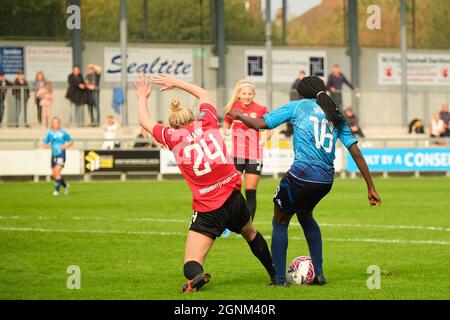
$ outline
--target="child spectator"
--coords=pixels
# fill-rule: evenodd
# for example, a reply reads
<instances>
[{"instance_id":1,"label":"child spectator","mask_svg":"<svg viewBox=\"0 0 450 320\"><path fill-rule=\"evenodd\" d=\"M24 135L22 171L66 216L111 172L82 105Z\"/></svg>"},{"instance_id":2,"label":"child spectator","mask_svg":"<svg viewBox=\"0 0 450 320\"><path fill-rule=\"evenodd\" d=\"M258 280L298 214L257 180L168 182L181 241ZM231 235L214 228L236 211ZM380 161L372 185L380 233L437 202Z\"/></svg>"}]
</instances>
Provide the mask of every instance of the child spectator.
<instances>
[{"instance_id":1,"label":"child spectator","mask_svg":"<svg viewBox=\"0 0 450 320\"><path fill-rule=\"evenodd\" d=\"M113 116L108 116L105 123L103 127L105 140L102 146L102 149L110 150L114 149L117 145L115 142L116 137L118 128L118 124L115 121Z\"/></svg>"},{"instance_id":2,"label":"child spectator","mask_svg":"<svg viewBox=\"0 0 450 320\"><path fill-rule=\"evenodd\" d=\"M53 96L52 83L50 82L46 82L44 86L37 91L36 96L39 100L40 107L42 108L42 122L44 123L45 127L48 127L50 118L51 118L51 109L53 102Z\"/></svg>"}]
</instances>

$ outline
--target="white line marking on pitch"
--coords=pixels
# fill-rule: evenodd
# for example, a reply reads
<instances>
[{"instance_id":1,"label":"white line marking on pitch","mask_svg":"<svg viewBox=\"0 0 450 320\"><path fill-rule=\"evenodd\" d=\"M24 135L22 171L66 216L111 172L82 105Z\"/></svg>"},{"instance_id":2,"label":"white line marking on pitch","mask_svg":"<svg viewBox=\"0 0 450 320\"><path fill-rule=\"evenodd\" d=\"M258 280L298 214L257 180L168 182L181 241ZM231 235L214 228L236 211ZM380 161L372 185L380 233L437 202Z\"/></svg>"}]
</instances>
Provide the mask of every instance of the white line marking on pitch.
<instances>
[{"instance_id":1,"label":"white line marking on pitch","mask_svg":"<svg viewBox=\"0 0 450 320\"><path fill-rule=\"evenodd\" d=\"M394 229L428 230L429 231L441 231L450 232L450 228L441 227L433 226L415 226L393 225L360 224L353 224L341 223L337 224L329 223L319 223L320 226L329 227L367 228ZM188 223L189 219L184 220L180 219L152 218L148 217L149 218L143 217L145 218L125 218L124 221L149 222L178 223ZM68 217L50 216L27 217L23 216L0 216L0 220L20 220L29 219L48 220L65 219ZM108 217L88 216L83 217L81 216L76 216L68 218L70 219L80 221L87 220L98 221L118 219L121 220L121 218ZM271 222L267 221L257 221L254 225L271 225ZM293 222L292 225L298 225L298 222Z\"/></svg>"},{"instance_id":2,"label":"white line marking on pitch","mask_svg":"<svg viewBox=\"0 0 450 320\"><path fill-rule=\"evenodd\" d=\"M30 232L55 233L82 233L105 234L131 234L146 235L169 236L186 236L186 233L178 232L165 232L143 231L131 231L109 230L85 229L58 229L60 228L54 229L42 228L24 227L0 227L0 231L7 231Z\"/></svg>"},{"instance_id":3,"label":"white line marking on pitch","mask_svg":"<svg viewBox=\"0 0 450 320\"><path fill-rule=\"evenodd\" d=\"M144 231L130 231L108 230L71 229L54 229L42 228L20 227L0 227L0 231L25 232L59 233L81 233L104 234L144 235L159 236L186 236L186 232L166 232ZM450 242L443 241L421 240L388 239L353 238L324 238L325 241L348 242L382 243L397 244L425 244L446 245L450 245ZM302 237L291 237L295 240L304 240ZM264 238L268 239L272 238L269 236L264 236ZM239 234L237 237L241 237Z\"/></svg>"}]
</instances>

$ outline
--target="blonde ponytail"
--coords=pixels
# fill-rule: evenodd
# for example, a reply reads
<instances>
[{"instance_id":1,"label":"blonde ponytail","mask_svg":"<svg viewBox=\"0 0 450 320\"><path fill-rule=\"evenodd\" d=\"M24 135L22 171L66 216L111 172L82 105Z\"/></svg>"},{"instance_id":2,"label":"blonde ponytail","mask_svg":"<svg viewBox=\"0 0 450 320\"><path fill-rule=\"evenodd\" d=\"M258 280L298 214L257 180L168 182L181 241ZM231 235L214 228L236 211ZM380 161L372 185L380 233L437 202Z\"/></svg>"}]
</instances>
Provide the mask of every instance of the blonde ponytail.
<instances>
[{"instance_id":1,"label":"blonde ponytail","mask_svg":"<svg viewBox=\"0 0 450 320\"><path fill-rule=\"evenodd\" d=\"M225 113L224 112L225 115L229 113L231 110L233 106L239 99L239 93L240 89L244 86L250 86L254 91L254 87L253 84L249 81L245 79L242 79L238 81L235 86L232 97L226 105L224 109Z\"/></svg>"},{"instance_id":2,"label":"blonde ponytail","mask_svg":"<svg viewBox=\"0 0 450 320\"><path fill-rule=\"evenodd\" d=\"M171 108L172 112L174 112L178 111L181 107L180 102L178 98L173 98L171 104Z\"/></svg>"},{"instance_id":3,"label":"blonde ponytail","mask_svg":"<svg viewBox=\"0 0 450 320\"><path fill-rule=\"evenodd\" d=\"M169 117L169 125L173 128L177 129L194 121L195 117L193 113L190 109L186 107L181 105L179 99L177 98L173 98L171 104L171 109L172 113Z\"/></svg>"}]
</instances>

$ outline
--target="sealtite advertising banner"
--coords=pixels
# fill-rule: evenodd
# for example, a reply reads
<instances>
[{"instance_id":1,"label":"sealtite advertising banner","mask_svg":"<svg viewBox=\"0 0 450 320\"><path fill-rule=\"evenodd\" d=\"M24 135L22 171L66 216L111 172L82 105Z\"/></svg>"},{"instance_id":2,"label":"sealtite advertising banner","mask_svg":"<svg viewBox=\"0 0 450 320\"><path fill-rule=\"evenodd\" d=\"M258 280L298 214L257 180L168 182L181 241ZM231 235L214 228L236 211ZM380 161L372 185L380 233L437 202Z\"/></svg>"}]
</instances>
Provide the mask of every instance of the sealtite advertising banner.
<instances>
[{"instance_id":1,"label":"sealtite advertising banner","mask_svg":"<svg viewBox=\"0 0 450 320\"><path fill-rule=\"evenodd\" d=\"M431 148L403 149L387 148L381 149L375 148L373 149L362 149L363 154L368 166L371 171L386 172L439 171L450 171L450 148ZM347 172L358 172L358 169L350 154L347 152Z\"/></svg>"},{"instance_id":2,"label":"sealtite advertising banner","mask_svg":"<svg viewBox=\"0 0 450 320\"><path fill-rule=\"evenodd\" d=\"M166 49L132 48L127 48L127 63L128 81L133 81L141 74L145 73L151 75L160 73L171 75L183 80L193 82L193 50L189 49ZM121 57L120 48L105 47L104 52L104 75L105 81L114 82L120 81L121 73Z\"/></svg>"}]
</instances>

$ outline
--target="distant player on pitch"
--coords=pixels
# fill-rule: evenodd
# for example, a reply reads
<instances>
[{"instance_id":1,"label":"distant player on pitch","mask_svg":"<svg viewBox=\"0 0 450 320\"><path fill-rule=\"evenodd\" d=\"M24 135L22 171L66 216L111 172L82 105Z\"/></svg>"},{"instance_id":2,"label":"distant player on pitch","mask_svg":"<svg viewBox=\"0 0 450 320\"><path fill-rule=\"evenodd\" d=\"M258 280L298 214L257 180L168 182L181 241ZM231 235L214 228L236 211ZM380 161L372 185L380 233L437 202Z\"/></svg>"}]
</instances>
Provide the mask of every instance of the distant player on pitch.
<instances>
[{"instance_id":1,"label":"distant player on pitch","mask_svg":"<svg viewBox=\"0 0 450 320\"><path fill-rule=\"evenodd\" d=\"M66 149L73 145L73 140L67 132L61 129L61 122L58 117L54 117L51 124L52 130L49 131L47 135L44 139L43 144L44 148L48 148L51 144L51 163L52 175L55 181L55 190L52 194L58 197L61 185L64 188L66 196L69 191L69 186L62 177L61 173L65 165L66 155Z\"/></svg>"},{"instance_id":2,"label":"distant player on pitch","mask_svg":"<svg viewBox=\"0 0 450 320\"><path fill-rule=\"evenodd\" d=\"M240 191L241 183L241 178L226 150L225 145L219 130L216 108L212 104L208 92L200 87L168 76L159 75L152 78L152 83L162 86L162 91L174 88L179 88L198 98L200 103L199 112L197 119L189 108L182 106L177 99L173 100L169 120L170 128L157 123L149 114L147 108L147 100L151 91L150 79L142 76L135 84L139 102L139 124L153 136L155 140L173 152L178 165L192 192L193 196L192 206L194 211L186 242L184 265L184 274L188 281L182 288L183 292L195 291L199 289L210 280L210 274L203 272L203 263L216 237L220 236L226 228L243 236L254 254L264 266L272 281L274 280L274 270L269 250L266 241L253 225L245 200Z\"/></svg>"}]
</instances>

